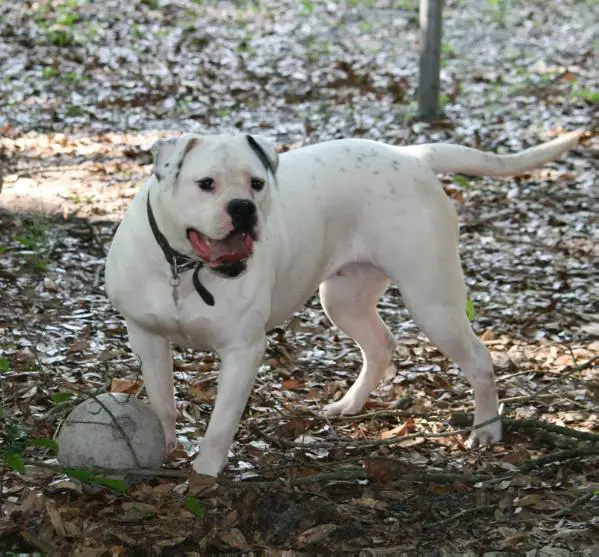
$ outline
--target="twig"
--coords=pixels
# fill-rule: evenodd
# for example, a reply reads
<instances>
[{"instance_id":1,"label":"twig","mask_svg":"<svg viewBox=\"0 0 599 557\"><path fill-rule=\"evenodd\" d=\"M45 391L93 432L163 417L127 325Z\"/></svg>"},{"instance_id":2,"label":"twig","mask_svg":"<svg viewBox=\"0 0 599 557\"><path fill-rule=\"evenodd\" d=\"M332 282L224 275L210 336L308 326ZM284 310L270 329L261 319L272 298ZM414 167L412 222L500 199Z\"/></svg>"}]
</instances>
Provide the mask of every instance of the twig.
<instances>
[{"instance_id":1,"label":"twig","mask_svg":"<svg viewBox=\"0 0 599 557\"><path fill-rule=\"evenodd\" d=\"M529 429L541 430L577 439L583 441L589 441L593 443L599 443L599 435L591 432L577 430L531 418L521 419L503 417L502 421L505 426L520 430L531 430ZM464 413L457 413L452 417L451 424L459 427L471 422L473 418L472 414Z\"/></svg>"},{"instance_id":2,"label":"twig","mask_svg":"<svg viewBox=\"0 0 599 557\"><path fill-rule=\"evenodd\" d=\"M576 499L569 505L564 508L557 511L550 516L550 518L556 518L566 516L570 514L574 510L578 507L594 497L594 491L590 490L581 496Z\"/></svg>"},{"instance_id":3,"label":"twig","mask_svg":"<svg viewBox=\"0 0 599 557\"><path fill-rule=\"evenodd\" d=\"M91 287L95 289L99 287L101 280L101 275L105 265L105 259L97 264L95 273L94 274L94 279Z\"/></svg>"},{"instance_id":4,"label":"twig","mask_svg":"<svg viewBox=\"0 0 599 557\"><path fill-rule=\"evenodd\" d=\"M146 477L150 478L155 477L160 477L182 479L187 479L187 473L185 470L165 469L149 469L145 468L133 469L109 469L98 467L92 468L76 468L79 470L99 475L103 477L118 476L131 476ZM32 459L23 459L24 464L31 466L52 470L58 473L64 473L65 467L59 464L54 464L42 462Z\"/></svg>"},{"instance_id":5,"label":"twig","mask_svg":"<svg viewBox=\"0 0 599 557\"><path fill-rule=\"evenodd\" d=\"M564 246L556 246L545 244L541 242L537 242L532 240L526 239L520 236L515 236L513 237L498 233L493 234L493 236L496 239L503 242L521 244L527 245L544 250L548 251L557 252L562 252L568 249Z\"/></svg>"},{"instance_id":6,"label":"twig","mask_svg":"<svg viewBox=\"0 0 599 557\"><path fill-rule=\"evenodd\" d=\"M574 364L570 369L566 371L561 373L558 377L540 389L535 393L537 396L544 393L553 388L557 384L563 381L564 379L577 372L580 372L590 367L599 360L599 355L591 358L582 364L579 365L576 363L574 355L572 353Z\"/></svg>"},{"instance_id":7,"label":"twig","mask_svg":"<svg viewBox=\"0 0 599 557\"><path fill-rule=\"evenodd\" d=\"M55 554L56 550L53 544L33 534L27 529L24 529L20 531L21 536L25 542L40 550L44 554L51 555Z\"/></svg>"},{"instance_id":8,"label":"twig","mask_svg":"<svg viewBox=\"0 0 599 557\"><path fill-rule=\"evenodd\" d=\"M519 216L520 211L517 209L510 208L486 215L476 220L469 222L464 223L460 225L460 232L470 231L475 229L491 221L496 221L504 217L509 216Z\"/></svg>"},{"instance_id":9,"label":"twig","mask_svg":"<svg viewBox=\"0 0 599 557\"><path fill-rule=\"evenodd\" d=\"M330 481L347 481L367 479L368 475L366 469L359 467L353 467L335 471L289 479L287 478L281 478L274 480L257 482L249 480L241 482L224 482L224 485L233 486L241 485L245 487L254 488L273 488L286 485L293 486L298 486L316 483L322 483Z\"/></svg>"},{"instance_id":10,"label":"twig","mask_svg":"<svg viewBox=\"0 0 599 557\"><path fill-rule=\"evenodd\" d=\"M346 447L367 448L391 444L396 444L415 439L429 439L450 437L471 432L484 426L494 422L500 420L501 416L496 417L471 427L443 432L437 433L416 433L403 436L377 440L342 440L338 442L332 441L328 441L309 443L290 441L282 438L271 436L261 431L257 428L252 428L256 434L272 442L284 445L288 447L301 448L309 450L323 448L342 448Z\"/></svg>"},{"instance_id":11,"label":"twig","mask_svg":"<svg viewBox=\"0 0 599 557\"><path fill-rule=\"evenodd\" d=\"M297 487L297 486L334 481L339 481L362 480L370 478L366 469L359 467L352 467L335 471L294 478L279 478L275 480L265 481L260 481L244 480L240 482L228 481L218 481L223 485L231 487L264 488L274 488L285 485ZM415 474L404 474L398 469L397 477L393 477L393 481L408 482L433 483L444 483L458 481L466 483L476 483L484 480L483 478L465 474L433 473L426 472ZM379 460L378 457L374 459L363 459L366 460Z\"/></svg>"},{"instance_id":12,"label":"twig","mask_svg":"<svg viewBox=\"0 0 599 557\"><path fill-rule=\"evenodd\" d=\"M442 419L442 414L438 413L438 414L422 412L414 412L395 409L392 407L388 409L352 415L340 415L335 417L333 421L355 421L377 417L383 417L387 416L396 417L403 417L408 418L421 417L431 419Z\"/></svg>"},{"instance_id":13,"label":"twig","mask_svg":"<svg viewBox=\"0 0 599 557\"><path fill-rule=\"evenodd\" d=\"M424 527L429 528L442 526L444 525L460 519L468 515L480 513L496 509L496 505L489 505L487 506L479 507L475 507L468 509L463 510L443 520L432 523Z\"/></svg>"},{"instance_id":14,"label":"twig","mask_svg":"<svg viewBox=\"0 0 599 557\"><path fill-rule=\"evenodd\" d=\"M592 447L590 448L586 448L566 450L561 451L534 459L525 460L519 467L519 471L523 472L527 472L537 467L541 467L551 463L558 462L575 458L580 458L588 456L599 455L599 447Z\"/></svg>"},{"instance_id":15,"label":"twig","mask_svg":"<svg viewBox=\"0 0 599 557\"><path fill-rule=\"evenodd\" d=\"M90 231L91 237L92 235L93 242L102 254L105 260L106 256L107 258L107 253L103 243L99 237L94 225L86 219L87 220L83 220L86 226Z\"/></svg>"},{"instance_id":16,"label":"twig","mask_svg":"<svg viewBox=\"0 0 599 557\"><path fill-rule=\"evenodd\" d=\"M523 395L511 397L507 397L499 400L499 403L507 404L517 402L524 402L537 399L546 399L544 398L550 399L557 398L561 396L559 393L545 393L540 395L536 394L528 395ZM469 403L457 408L453 409L453 412L460 412L466 409L472 408L474 405L473 403Z\"/></svg>"}]
</instances>

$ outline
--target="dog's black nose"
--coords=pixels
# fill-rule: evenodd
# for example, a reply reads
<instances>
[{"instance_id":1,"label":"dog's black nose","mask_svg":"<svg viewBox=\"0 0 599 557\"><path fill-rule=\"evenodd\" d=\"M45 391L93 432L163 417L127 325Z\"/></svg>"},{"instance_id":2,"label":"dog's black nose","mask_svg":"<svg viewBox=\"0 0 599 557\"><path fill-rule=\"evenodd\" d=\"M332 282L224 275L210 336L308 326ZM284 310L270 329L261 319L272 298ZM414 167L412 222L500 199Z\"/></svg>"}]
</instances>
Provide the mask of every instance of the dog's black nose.
<instances>
[{"instance_id":1,"label":"dog's black nose","mask_svg":"<svg viewBox=\"0 0 599 557\"><path fill-rule=\"evenodd\" d=\"M253 228L257 225L257 207L253 201L246 199L232 199L227 206L227 211L231 216L234 229L241 232L251 232Z\"/></svg>"}]
</instances>

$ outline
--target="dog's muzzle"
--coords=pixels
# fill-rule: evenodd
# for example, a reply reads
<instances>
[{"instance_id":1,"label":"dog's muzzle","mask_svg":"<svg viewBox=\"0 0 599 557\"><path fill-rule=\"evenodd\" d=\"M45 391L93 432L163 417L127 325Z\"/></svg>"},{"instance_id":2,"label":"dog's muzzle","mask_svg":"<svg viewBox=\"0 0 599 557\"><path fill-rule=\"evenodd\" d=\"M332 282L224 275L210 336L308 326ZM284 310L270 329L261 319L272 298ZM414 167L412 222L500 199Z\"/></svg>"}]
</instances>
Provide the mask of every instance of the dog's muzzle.
<instances>
[{"instance_id":1,"label":"dog's muzzle","mask_svg":"<svg viewBox=\"0 0 599 557\"><path fill-rule=\"evenodd\" d=\"M253 201L245 199L233 199L226 205L226 212L230 215L233 229L226 237L218 240L210 238L193 228L187 228L187 235L195 254L211 268L226 276L233 277L241 273L246 267L246 262L253 253L254 243L258 238L258 210Z\"/></svg>"}]
</instances>

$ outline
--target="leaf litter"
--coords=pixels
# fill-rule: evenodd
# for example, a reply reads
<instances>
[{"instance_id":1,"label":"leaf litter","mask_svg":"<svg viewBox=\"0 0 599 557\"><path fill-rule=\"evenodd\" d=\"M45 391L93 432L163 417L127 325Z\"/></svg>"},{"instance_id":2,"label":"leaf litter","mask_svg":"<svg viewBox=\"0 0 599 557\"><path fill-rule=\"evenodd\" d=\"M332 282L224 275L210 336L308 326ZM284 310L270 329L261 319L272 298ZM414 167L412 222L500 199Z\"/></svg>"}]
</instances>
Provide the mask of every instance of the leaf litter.
<instances>
[{"instance_id":1,"label":"leaf litter","mask_svg":"<svg viewBox=\"0 0 599 557\"><path fill-rule=\"evenodd\" d=\"M50 0L32 4L0 2L0 130L0 261L0 377L2 381L3 453L22 460L26 473L3 470L0 545L5 550L124 555L293 549L299 554L368 550L400 553L490 555L500 552L562 556L573 550L589 555L596 532L597 368L599 309L593 259L596 255L597 72L594 66L597 6L584 1L446 3L443 36L442 92L443 118L431 125L415 120L418 71L418 21L416 1L367 0L336 2L210 2L146 0L127 3ZM107 390L144 395L137 364L128 347L123 322L105 299L102 263L123 211L150 171L148 147L156 138L184 131L207 133L239 131L265 134L284 151L327 139L358 136L399 144L446 140L500 152L515 151L580 126L588 131L580 145L557 162L522 177L506 180L453 176L442 179L460 214L462 255L476 331L492 351L506 422L505 442L495 447L468 451L458 430L470 423L471 395L468 384L415 327L393 286L380 302L380 312L399 342L394 361L397 372L388 374L359 417L324 419L318 412L347 389L361 366L359 350L327 322L316 296L269 340L267 354L219 486L200 500L186 498L183 471L194 455L213 404L219 362L210 354L174 349L180 444L161 475L131 484L127 495L70 479L56 470L51 441L69 411L86 396Z\"/></svg>"}]
</instances>

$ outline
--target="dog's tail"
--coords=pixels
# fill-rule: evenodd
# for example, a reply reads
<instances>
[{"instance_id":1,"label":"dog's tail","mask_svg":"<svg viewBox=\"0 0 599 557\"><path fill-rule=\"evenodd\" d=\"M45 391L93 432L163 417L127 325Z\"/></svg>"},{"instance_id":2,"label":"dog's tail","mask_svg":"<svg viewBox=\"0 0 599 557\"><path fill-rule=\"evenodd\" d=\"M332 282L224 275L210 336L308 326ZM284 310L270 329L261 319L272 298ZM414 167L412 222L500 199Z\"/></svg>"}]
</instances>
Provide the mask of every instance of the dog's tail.
<instances>
[{"instance_id":1,"label":"dog's tail","mask_svg":"<svg viewBox=\"0 0 599 557\"><path fill-rule=\"evenodd\" d=\"M423 160L437 173L460 173L478 176L511 176L518 175L539 167L558 158L565 152L575 146L584 131L578 130L537 146L529 148L517 154L505 155L497 155L462 146L442 143L436 144L424 144L400 148Z\"/></svg>"}]
</instances>

